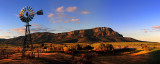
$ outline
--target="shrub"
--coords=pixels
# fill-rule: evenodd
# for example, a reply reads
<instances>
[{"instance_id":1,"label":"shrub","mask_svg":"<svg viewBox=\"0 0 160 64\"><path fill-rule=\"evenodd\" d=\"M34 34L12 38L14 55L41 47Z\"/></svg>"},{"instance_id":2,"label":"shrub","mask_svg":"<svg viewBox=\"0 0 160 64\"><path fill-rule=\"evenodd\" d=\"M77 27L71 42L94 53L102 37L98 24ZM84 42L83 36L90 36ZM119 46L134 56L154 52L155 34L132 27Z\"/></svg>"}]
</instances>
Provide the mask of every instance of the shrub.
<instances>
[{"instance_id":1,"label":"shrub","mask_svg":"<svg viewBox=\"0 0 160 64\"><path fill-rule=\"evenodd\" d=\"M48 49L47 47L47 51L53 51L54 50L53 47L49 47Z\"/></svg>"},{"instance_id":2,"label":"shrub","mask_svg":"<svg viewBox=\"0 0 160 64\"><path fill-rule=\"evenodd\" d=\"M143 47L144 51L149 51L149 47L146 45Z\"/></svg>"},{"instance_id":3,"label":"shrub","mask_svg":"<svg viewBox=\"0 0 160 64\"><path fill-rule=\"evenodd\" d=\"M118 45L118 48L121 49L121 47L122 46Z\"/></svg>"},{"instance_id":4,"label":"shrub","mask_svg":"<svg viewBox=\"0 0 160 64\"><path fill-rule=\"evenodd\" d=\"M75 59L73 60L75 60L73 64L92 64L92 62L91 58L94 58L98 56L98 54L96 53L88 53L86 54L81 54L81 56L79 58Z\"/></svg>"},{"instance_id":5,"label":"shrub","mask_svg":"<svg viewBox=\"0 0 160 64\"><path fill-rule=\"evenodd\" d=\"M42 42L41 47L44 47L44 43L43 44Z\"/></svg>"},{"instance_id":6,"label":"shrub","mask_svg":"<svg viewBox=\"0 0 160 64\"><path fill-rule=\"evenodd\" d=\"M18 47L13 49L15 53L16 52L21 52L22 50L22 48Z\"/></svg>"},{"instance_id":7,"label":"shrub","mask_svg":"<svg viewBox=\"0 0 160 64\"><path fill-rule=\"evenodd\" d=\"M83 48L79 45L81 44L77 44L76 46L76 50L81 50Z\"/></svg>"},{"instance_id":8,"label":"shrub","mask_svg":"<svg viewBox=\"0 0 160 64\"><path fill-rule=\"evenodd\" d=\"M88 44L85 48L86 50L90 50L94 48L89 45Z\"/></svg>"},{"instance_id":9,"label":"shrub","mask_svg":"<svg viewBox=\"0 0 160 64\"><path fill-rule=\"evenodd\" d=\"M64 52L66 52L66 54L69 50L69 48L67 47L63 47Z\"/></svg>"},{"instance_id":10,"label":"shrub","mask_svg":"<svg viewBox=\"0 0 160 64\"><path fill-rule=\"evenodd\" d=\"M94 47L94 49L92 50L102 52L107 52L105 51L110 52L114 50L112 49L114 49L112 44L108 44L106 45L102 43L100 44L99 45L99 46Z\"/></svg>"},{"instance_id":11,"label":"shrub","mask_svg":"<svg viewBox=\"0 0 160 64\"><path fill-rule=\"evenodd\" d=\"M65 46L67 47L63 47L63 51L66 53L73 53L71 54L75 53L76 50L77 52L76 47L72 46L71 47Z\"/></svg>"},{"instance_id":12,"label":"shrub","mask_svg":"<svg viewBox=\"0 0 160 64\"><path fill-rule=\"evenodd\" d=\"M63 47L56 47L56 51L63 51Z\"/></svg>"}]
</instances>

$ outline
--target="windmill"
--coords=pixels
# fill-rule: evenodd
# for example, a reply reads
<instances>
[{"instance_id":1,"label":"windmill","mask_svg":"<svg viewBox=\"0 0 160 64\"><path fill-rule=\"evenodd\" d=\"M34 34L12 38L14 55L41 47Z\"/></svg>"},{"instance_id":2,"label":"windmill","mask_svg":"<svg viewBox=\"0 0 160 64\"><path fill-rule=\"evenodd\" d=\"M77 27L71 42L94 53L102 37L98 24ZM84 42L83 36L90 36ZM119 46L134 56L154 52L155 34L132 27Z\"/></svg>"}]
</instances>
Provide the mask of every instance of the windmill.
<instances>
[{"instance_id":1,"label":"windmill","mask_svg":"<svg viewBox=\"0 0 160 64\"><path fill-rule=\"evenodd\" d=\"M31 25L29 23L33 18L35 16L35 12L34 12L33 8L32 8L29 6L26 7L25 5L24 9L23 7L20 12L19 17L21 21L26 23L25 28L25 35L23 45L23 50L22 55L23 59L25 56L25 52L30 49L32 53L31 56L33 59L33 46L30 32L30 27ZM36 14L39 15L43 15L43 10L39 10L39 12L38 10Z\"/></svg>"}]
</instances>

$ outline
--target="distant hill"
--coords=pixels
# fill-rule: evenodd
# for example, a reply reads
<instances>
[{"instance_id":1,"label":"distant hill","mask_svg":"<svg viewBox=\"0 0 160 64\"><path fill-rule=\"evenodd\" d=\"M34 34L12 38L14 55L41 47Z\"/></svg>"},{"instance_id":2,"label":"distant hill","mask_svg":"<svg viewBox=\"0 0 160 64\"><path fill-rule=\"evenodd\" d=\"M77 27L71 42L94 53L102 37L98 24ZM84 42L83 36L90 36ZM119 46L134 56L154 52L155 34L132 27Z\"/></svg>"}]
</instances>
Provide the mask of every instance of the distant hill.
<instances>
[{"instance_id":1,"label":"distant hill","mask_svg":"<svg viewBox=\"0 0 160 64\"><path fill-rule=\"evenodd\" d=\"M54 34L56 33L43 32L33 33L31 34L32 38L32 42L35 43L78 43L76 42L83 43L87 43L102 42L136 42L140 41L132 38L127 37L123 37L122 35L117 32L116 32L110 28L102 27L96 27L98 28L89 29L77 30L69 32L62 33L58 33ZM5 42L3 43L14 44L19 44L23 43L24 36L19 36L21 37L11 38L13 39L8 39L2 42Z\"/></svg>"},{"instance_id":2,"label":"distant hill","mask_svg":"<svg viewBox=\"0 0 160 64\"><path fill-rule=\"evenodd\" d=\"M2 42L6 40L7 39L0 39L0 42Z\"/></svg>"}]
</instances>

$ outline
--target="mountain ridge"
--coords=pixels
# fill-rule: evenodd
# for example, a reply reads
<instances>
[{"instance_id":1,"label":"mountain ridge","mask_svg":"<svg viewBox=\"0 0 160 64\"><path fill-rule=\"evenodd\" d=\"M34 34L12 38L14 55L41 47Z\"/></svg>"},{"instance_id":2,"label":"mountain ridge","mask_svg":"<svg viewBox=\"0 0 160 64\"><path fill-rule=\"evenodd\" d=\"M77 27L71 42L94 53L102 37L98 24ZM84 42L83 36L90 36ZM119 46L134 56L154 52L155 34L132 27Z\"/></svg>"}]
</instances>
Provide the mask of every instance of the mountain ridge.
<instances>
[{"instance_id":1,"label":"mountain ridge","mask_svg":"<svg viewBox=\"0 0 160 64\"><path fill-rule=\"evenodd\" d=\"M95 27L97 28L88 29L74 30L74 31L59 33L42 32L38 32L34 33L31 34L32 38L32 42L35 43L78 43L76 42L80 43L82 43L93 42L91 43L98 42L138 42L140 41L132 38L124 37L122 37L124 36L115 31L110 28L104 27ZM4 40L3 43L12 44L19 44L23 43L24 36L20 36L18 37Z\"/></svg>"}]
</instances>

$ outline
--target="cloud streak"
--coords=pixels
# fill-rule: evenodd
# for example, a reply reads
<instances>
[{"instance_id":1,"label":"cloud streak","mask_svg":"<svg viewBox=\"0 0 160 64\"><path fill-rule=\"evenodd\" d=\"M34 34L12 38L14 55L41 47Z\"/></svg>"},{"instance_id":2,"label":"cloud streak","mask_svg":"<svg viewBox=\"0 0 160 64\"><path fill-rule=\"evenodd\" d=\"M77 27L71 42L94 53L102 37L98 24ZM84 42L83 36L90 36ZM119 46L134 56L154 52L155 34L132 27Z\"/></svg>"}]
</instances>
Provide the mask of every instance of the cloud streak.
<instances>
[{"instance_id":1,"label":"cloud streak","mask_svg":"<svg viewBox=\"0 0 160 64\"><path fill-rule=\"evenodd\" d=\"M80 19L73 19L70 21L80 21Z\"/></svg>"},{"instance_id":2,"label":"cloud streak","mask_svg":"<svg viewBox=\"0 0 160 64\"><path fill-rule=\"evenodd\" d=\"M152 28L156 29L160 29L160 26L153 26Z\"/></svg>"},{"instance_id":3,"label":"cloud streak","mask_svg":"<svg viewBox=\"0 0 160 64\"><path fill-rule=\"evenodd\" d=\"M51 17L55 14L51 13L47 16L50 17Z\"/></svg>"},{"instance_id":4,"label":"cloud streak","mask_svg":"<svg viewBox=\"0 0 160 64\"><path fill-rule=\"evenodd\" d=\"M143 29L144 33L153 32L155 32L160 31L160 26L153 26L152 29Z\"/></svg>"},{"instance_id":5,"label":"cloud streak","mask_svg":"<svg viewBox=\"0 0 160 64\"><path fill-rule=\"evenodd\" d=\"M44 32L51 31L55 31L53 30L52 30L49 28L44 27L41 25L34 23L32 24L33 28L31 28L31 31L36 32L40 32L40 31Z\"/></svg>"},{"instance_id":6,"label":"cloud streak","mask_svg":"<svg viewBox=\"0 0 160 64\"><path fill-rule=\"evenodd\" d=\"M11 32L5 32L5 34L11 34Z\"/></svg>"},{"instance_id":7,"label":"cloud streak","mask_svg":"<svg viewBox=\"0 0 160 64\"><path fill-rule=\"evenodd\" d=\"M71 7L69 7L65 10L68 12L73 12L77 10L77 7L75 6Z\"/></svg>"},{"instance_id":8,"label":"cloud streak","mask_svg":"<svg viewBox=\"0 0 160 64\"><path fill-rule=\"evenodd\" d=\"M0 38L10 38L10 36L0 36Z\"/></svg>"},{"instance_id":9,"label":"cloud streak","mask_svg":"<svg viewBox=\"0 0 160 64\"><path fill-rule=\"evenodd\" d=\"M59 7L55 10L58 12L64 12L64 7L62 6L60 7Z\"/></svg>"},{"instance_id":10,"label":"cloud streak","mask_svg":"<svg viewBox=\"0 0 160 64\"><path fill-rule=\"evenodd\" d=\"M83 11L80 13L85 14L89 14L91 12L87 11Z\"/></svg>"},{"instance_id":11,"label":"cloud streak","mask_svg":"<svg viewBox=\"0 0 160 64\"><path fill-rule=\"evenodd\" d=\"M19 34L24 34L25 30L25 28L12 28L14 29L10 29L10 31L14 31L18 33Z\"/></svg>"},{"instance_id":12,"label":"cloud streak","mask_svg":"<svg viewBox=\"0 0 160 64\"><path fill-rule=\"evenodd\" d=\"M39 24L33 23L32 26L34 27L31 27L31 32L49 32L56 31L56 30L44 27L43 26ZM13 32L17 32L18 35L24 35L25 31L25 28L14 28L9 30L12 32L5 32L9 34L9 33Z\"/></svg>"},{"instance_id":13,"label":"cloud streak","mask_svg":"<svg viewBox=\"0 0 160 64\"><path fill-rule=\"evenodd\" d=\"M71 13L76 11L80 13L83 14L90 14L90 12L88 11L83 10L85 11L77 11L78 9L76 6L72 6L66 7L61 6L59 7L55 9L54 9L52 13L48 14L49 21L53 23L64 22L64 23L68 23L74 21L74 23L79 24L80 23L80 19L77 19L76 16L71 16L74 15L79 15L76 13ZM70 14L72 15L69 15Z\"/></svg>"},{"instance_id":14,"label":"cloud streak","mask_svg":"<svg viewBox=\"0 0 160 64\"><path fill-rule=\"evenodd\" d=\"M160 26L153 26L152 28L156 30L160 31Z\"/></svg>"}]
</instances>

